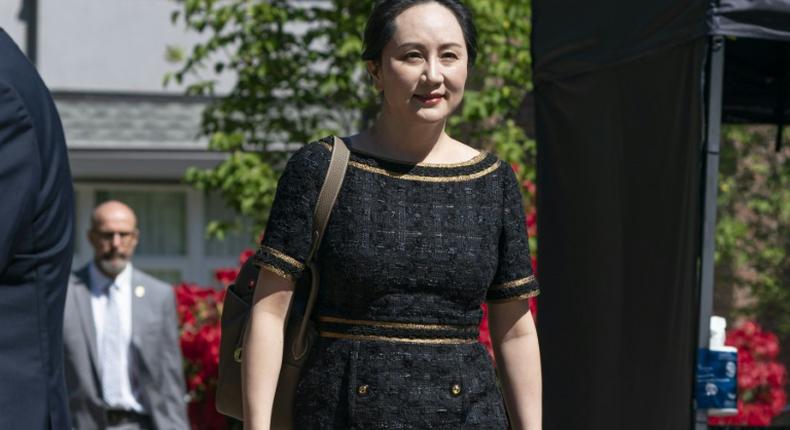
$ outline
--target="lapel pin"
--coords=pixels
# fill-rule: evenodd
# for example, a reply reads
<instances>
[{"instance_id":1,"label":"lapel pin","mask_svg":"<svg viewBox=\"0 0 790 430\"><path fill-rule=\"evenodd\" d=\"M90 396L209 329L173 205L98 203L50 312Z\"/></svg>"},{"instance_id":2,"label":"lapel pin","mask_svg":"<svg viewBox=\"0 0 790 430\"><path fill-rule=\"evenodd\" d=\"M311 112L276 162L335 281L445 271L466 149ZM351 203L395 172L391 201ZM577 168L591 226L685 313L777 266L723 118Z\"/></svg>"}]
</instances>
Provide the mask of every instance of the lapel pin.
<instances>
[{"instance_id":1,"label":"lapel pin","mask_svg":"<svg viewBox=\"0 0 790 430\"><path fill-rule=\"evenodd\" d=\"M145 287L141 285L139 285L135 287L134 292L136 297L141 298L145 295Z\"/></svg>"}]
</instances>

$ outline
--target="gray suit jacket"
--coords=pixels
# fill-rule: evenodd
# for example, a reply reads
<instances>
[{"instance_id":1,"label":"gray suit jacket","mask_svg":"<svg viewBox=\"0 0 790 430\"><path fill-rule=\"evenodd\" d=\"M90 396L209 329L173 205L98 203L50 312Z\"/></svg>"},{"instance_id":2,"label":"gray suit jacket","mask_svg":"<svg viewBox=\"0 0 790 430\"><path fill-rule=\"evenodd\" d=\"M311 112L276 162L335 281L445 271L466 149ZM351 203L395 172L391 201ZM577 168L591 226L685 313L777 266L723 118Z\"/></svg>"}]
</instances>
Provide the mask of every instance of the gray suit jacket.
<instances>
[{"instance_id":1,"label":"gray suit jacket","mask_svg":"<svg viewBox=\"0 0 790 430\"><path fill-rule=\"evenodd\" d=\"M132 288L144 287L144 295L132 294L132 333L130 365L135 366L132 373L138 377L142 403L150 413L155 428L161 430L185 430L189 428L186 412L184 378L178 331L174 291L171 286L135 269L132 275ZM87 264L71 276L67 295L64 319L65 372L74 429L83 430L101 430L106 427L104 407L97 357L96 335L90 297L90 278Z\"/></svg>"}]
</instances>

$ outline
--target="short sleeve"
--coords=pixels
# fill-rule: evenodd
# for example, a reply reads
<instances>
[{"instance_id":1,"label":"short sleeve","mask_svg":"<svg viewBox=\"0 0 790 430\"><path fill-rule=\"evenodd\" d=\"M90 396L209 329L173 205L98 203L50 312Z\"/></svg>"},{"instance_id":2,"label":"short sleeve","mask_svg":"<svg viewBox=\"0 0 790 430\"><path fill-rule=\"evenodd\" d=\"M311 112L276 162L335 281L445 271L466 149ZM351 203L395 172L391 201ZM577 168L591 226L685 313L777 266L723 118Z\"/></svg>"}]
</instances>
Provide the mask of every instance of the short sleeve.
<instances>
[{"instance_id":1,"label":"short sleeve","mask_svg":"<svg viewBox=\"0 0 790 430\"><path fill-rule=\"evenodd\" d=\"M304 270L311 244L311 237L313 226L313 212L331 157L331 150L327 143L316 142L304 146L291 156L278 182L277 189L261 244L254 257L254 264L293 281L297 281Z\"/></svg>"},{"instance_id":2,"label":"short sleeve","mask_svg":"<svg viewBox=\"0 0 790 430\"><path fill-rule=\"evenodd\" d=\"M529 298L539 294L539 286L532 269L531 262L525 212L517 178L510 167L503 169L503 201L502 220L498 248L498 259L496 273L487 293L486 300L490 303L498 303Z\"/></svg>"}]
</instances>

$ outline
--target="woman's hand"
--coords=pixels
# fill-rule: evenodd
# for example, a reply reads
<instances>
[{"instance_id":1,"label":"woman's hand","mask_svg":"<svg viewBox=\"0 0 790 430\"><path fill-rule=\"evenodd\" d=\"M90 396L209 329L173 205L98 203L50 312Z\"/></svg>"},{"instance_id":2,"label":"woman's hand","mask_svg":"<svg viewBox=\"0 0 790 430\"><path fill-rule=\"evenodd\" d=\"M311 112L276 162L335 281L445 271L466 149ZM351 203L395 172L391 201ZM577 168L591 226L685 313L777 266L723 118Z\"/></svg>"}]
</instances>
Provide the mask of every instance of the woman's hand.
<instances>
[{"instance_id":1,"label":"woman's hand","mask_svg":"<svg viewBox=\"0 0 790 430\"><path fill-rule=\"evenodd\" d=\"M489 326L498 368L504 390L504 394L513 430L542 430L542 387L539 344L535 324L526 299L498 304L489 304Z\"/></svg>"},{"instance_id":2,"label":"woman's hand","mask_svg":"<svg viewBox=\"0 0 790 430\"><path fill-rule=\"evenodd\" d=\"M244 340L242 355L242 375L243 405L245 429L252 430L268 430L270 426L273 402L282 361L283 342L285 322L294 287L294 282L261 268L254 293L253 305Z\"/></svg>"}]
</instances>

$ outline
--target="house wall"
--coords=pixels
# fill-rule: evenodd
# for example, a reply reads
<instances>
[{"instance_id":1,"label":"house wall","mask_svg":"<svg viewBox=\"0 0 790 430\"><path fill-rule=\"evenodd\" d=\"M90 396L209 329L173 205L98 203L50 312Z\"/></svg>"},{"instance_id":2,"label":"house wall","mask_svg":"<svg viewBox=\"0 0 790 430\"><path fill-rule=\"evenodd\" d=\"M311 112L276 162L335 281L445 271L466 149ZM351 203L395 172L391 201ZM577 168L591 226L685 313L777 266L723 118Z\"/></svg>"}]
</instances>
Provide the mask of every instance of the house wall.
<instances>
[{"instance_id":1,"label":"house wall","mask_svg":"<svg viewBox=\"0 0 790 430\"><path fill-rule=\"evenodd\" d=\"M182 25L171 23L171 13L181 7L174 0L37 0L37 67L48 86L55 91L158 93L182 94L184 87L173 84L165 88L162 84L164 74L178 67L166 59L166 48L172 46L188 49L203 38L200 34L186 31ZM24 50L28 50L25 40L27 27L22 14L24 3L32 0L1 0L0 5L0 24ZM220 78L219 90L228 90L233 82L230 76Z\"/></svg>"},{"instance_id":2,"label":"house wall","mask_svg":"<svg viewBox=\"0 0 790 430\"><path fill-rule=\"evenodd\" d=\"M124 200L136 211L140 221L141 241L134 261L137 266L170 282L185 281L211 285L213 268L235 266L240 252L254 245L254 232L247 228L220 241L205 238L205 227L211 219L235 220L236 216L218 196L205 194L183 183L184 172L190 167L211 168L223 159L223 155L207 151L207 141L199 136L200 113L209 100L183 96L184 86L162 86L163 76L179 67L166 59L167 46L176 46L186 50L201 40L200 36L172 23L169 15L180 6L172 0L0 0L0 25L35 62L40 73L52 92L64 126L77 199L77 238L74 267L87 263L93 255L86 238L91 211L100 202L112 198ZM232 87L232 79L226 75L220 79L220 92Z\"/></svg>"}]
</instances>

